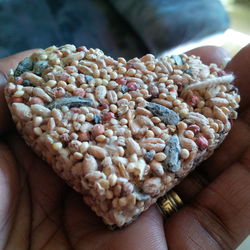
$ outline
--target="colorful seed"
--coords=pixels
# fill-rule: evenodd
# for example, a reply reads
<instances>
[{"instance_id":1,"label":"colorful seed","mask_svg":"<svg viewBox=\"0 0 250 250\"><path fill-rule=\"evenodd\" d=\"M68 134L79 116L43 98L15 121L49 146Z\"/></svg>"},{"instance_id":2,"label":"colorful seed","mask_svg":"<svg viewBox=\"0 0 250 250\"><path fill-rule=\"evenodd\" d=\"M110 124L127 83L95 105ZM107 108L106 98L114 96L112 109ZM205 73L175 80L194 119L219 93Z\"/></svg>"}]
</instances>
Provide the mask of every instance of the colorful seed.
<instances>
[{"instance_id":1,"label":"colorful seed","mask_svg":"<svg viewBox=\"0 0 250 250\"><path fill-rule=\"evenodd\" d=\"M71 108L71 111L75 113L81 113L81 109L76 107L72 107L74 108Z\"/></svg>"},{"instance_id":2,"label":"colorful seed","mask_svg":"<svg viewBox=\"0 0 250 250\"><path fill-rule=\"evenodd\" d=\"M27 71L31 71L33 67L33 60L31 58L27 57L23 60L23 61L19 63L14 73L15 78L16 77L19 76L23 73Z\"/></svg>"},{"instance_id":3,"label":"colorful seed","mask_svg":"<svg viewBox=\"0 0 250 250\"><path fill-rule=\"evenodd\" d=\"M120 85L126 85L127 81L125 78L121 77L120 77L116 79L116 82Z\"/></svg>"},{"instance_id":4,"label":"colorful seed","mask_svg":"<svg viewBox=\"0 0 250 250\"><path fill-rule=\"evenodd\" d=\"M16 77L15 79L15 83L18 84L22 84L23 82L23 78L21 77Z\"/></svg>"},{"instance_id":5,"label":"colorful seed","mask_svg":"<svg viewBox=\"0 0 250 250\"><path fill-rule=\"evenodd\" d=\"M208 148L208 141L204 136L200 136L195 140L197 141L195 141L200 150L204 150Z\"/></svg>"},{"instance_id":6,"label":"colorful seed","mask_svg":"<svg viewBox=\"0 0 250 250\"><path fill-rule=\"evenodd\" d=\"M87 52L87 48L84 46L79 46L81 47L77 47L76 50L76 51L80 52L81 51Z\"/></svg>"},{"instance_id":7,"label":"colorful seed","mask_svg":"<svg viewBox=\"0 0 250 250\"><path fill-rule=\"evenodd\" d=\"M86 93L87 92L83 89L81 88L77 88L73 90L73 95L75 96L79 96L84 97Z\"/></svg>"},{"instance_id":8,"label":"colorful seed","mask_svg":"<svg viewBox=\"0 0 250 250\"><path fill-rule=\"evenodd\" d=\"M137 84L134 82L130 82L127 84L128 90L129 91L136 91L138 88Z\"/></svg>"},{"instance_id":9,"label":"colorful seed","mask_svg":"<svg viewBox=\"0 0 250 250\"><path fill-rule=\"evenodd\" d=\"M66 97L56 98L53 102L49 103L47 107L50 109L57 108L61 108L63 106L67 106L69 108L76 107L87 106L91 106L93 101L92 100L92 99L85 98L74 96L68 96L70 97Z\"/></svg>"},{"instance_id":10,"label":"colorful seed","mask_svg":"<svg viewBox=\"0 0 250 250\"><path fill-rule=\"evenodd\" d=\"M187 100L187 103L192 106L194 107L197 106L198 102L199 104L199 97L194 95L193 96L189 96Z\"/></svg>"},{"instance_id":11,"label":"colorful seed","mask_svg":"<svg viewBox=\"0 0 250 250\"><path fill-rule=\"evenodd\" d=\"M23 103L23 98L21 97L12 97L11 99L11 103Z\"/></svg>"},{"instance_id":12,"label":"colorful seed","mask_svg":"<svg viewBox=\"0 0 250 250\"><path fill-rule=\"evenodd\" d=\"M85 79L88 84L94 79L93 77L89 75L85 75Z\"/></svg>"},{"instance_id":13,"label":"colorful seed","mask_svg":"<svg viewBox=\"0 0 250 250\"><path fill-rule=\"evenodd\" d=\"M99 109L102 110L110 108L109 107L109 105L105 103L101 104L100 103Z\"/></svg>"},{"instance_id":14,"label":"colorful seed","mask_svg":"<svg viewBox=\"0 0 250 250\"><path fill-rule=\"evenodd\" d=\"M48 61L42 60L41 61L37 61L34 65L34 66L33 70L35 74L40 75L48 66Z\"/></svg>"},{"instance_id":15,"label":"colorful seed","mask_svg":"<svg viewBox=\"0 0 250 250\"><path fill-rule=\"evenodd\" d=\"M155 155L154 157L156 161L161 162L165 160L166 159L166 155L164 153L160 152L156 154Z\"/></svg>"},{"instance_id":16,"label":"colorful seed","mask_svg":"<svg viewBox=\"0 0 250 250\"><path fill-rule=\"evenodd\" d=\"M151 162L153 159L155 155L155 151L153 150L149 150L151 151L146 152L143 157L144 157L144 159L146 162L147 163Z\"/></svg>"},{"instance_id":17,"label":"colorful seed","mask_svg":"<svg viewBox=\"0 0 250 250\"><path fill-rule=\"evenodd\" d=\"M143 190L135 186L134 188L134 192L136 196L136 199L139 201L144 201L150 199L150 196L147 194L143 193Z\"/></svg>"},{"instance_id":18,"label":"colorful seed","mask_svg":"<svg viewBox=\"0 0 250 250\"><path fill-rule=\"evenodd\" d=\"M184 72L184 73L189 75L192 76L192 71L190 69L186 69Z\"/></svg>"},{"instance_id":19,"label":"colorful seed","mask_svg":"<svg viewBox=\"0 0 250 250\"><path fill-rule=\"evenodd\" d=\"M102 117L103 122L109 122L112 118L116 117L114 115L114 113L110 112L105 113L103 115L103 119Z\"/></svg>"},{"instance_id":20,"label":"colorful seed","mask_svg":"<svg viewBox=\"0 0 250 250\"><path fill-rule=\"evenodd\" d=\"M101 116L97 114L94 114L94 123L97 124L101 123Z\"/></svg>"},{"instance_id":21,"label":"colorful seed","mask_svg":"<svg viewBox=\"0 0 250 250\"><path fill-rule=\"evenodd\" d=\"M98 136L99 135L103 134L105 130L104 126L101 124L98 124L94 125L94 126L91 131L92 135L94 138Z\"/></svg>"},{"instance_id":22,"label":"colorful seed","mask_svg":"<svg viewBox=\"0 0 250 250\"><path fill-rule=\"evenodd\" d=\"M53 89L52 90L52 91L54 94L56 98L63 97L65 94L65 89L62 87L57 87Z\"/></svg>"},{"instance_id":23,"label":"colorful seed","mask_svg":"<svg viewBox=\"0 0 250 250\"><path fill-rule=\"evenodd\" d=\"M148 88L148 90L152 97L157 97L159 95L159 91L157 87L155 86L156 85L150 84Z\"/></svg>"},{"instance_id":24,"label":"colorful seed","mask_svg":"<svg viewBox=\"0 0 250 250\"><path fill-rule=\"evenodd\" d=\"M128 92L129 88L125 85L121 85L120 88L120 90L123 94Z\"/></svg>"},{"instance_id":25,"label":"colorful seed","mask_svg":"<svg viewBox=\"0 0 250 250\"><path fill-rule=\"evenodd\" d=\"M171 125L175 125L180 121L180 117L179 116L175 111L171 110L164 106L156 103L150 102L148 102L146 106L147 109L151 111L154 115L158 116L164 123Z\"/></svg>"},{"instance_id":26,"label":"colorful seed","mask_svg":"<svg viewBox=\"0 0 250 250\"><path fill-rule=\"evenodd\" d=\"M30 106L31 105L36 104L42 104L43 106L44 102L41 98L37 97L31 97L29 101Z\"/></svg>"},{"instance_id":27,"label":"colorful seed","mask_svg":"<svg viewBox=\"0 0 250 250\"><path fill-rule=\"evenodd\" d=\"M27 80L23 80L22 85L25 86L32 86L32 85L31 81Z\"/></svg>"},{"instance_id":28,"label":"colorful seed","mask_svg":"<svg viewBox=\"0 0 250 250\"><path fill-rule=\"evenodd\" d=\"M188 130L190 130L194 132L194 134L198 133L200 131L200 127L198 125L194 124L193 124L189 126L188 125Z\"/></svg>"},{"instance_id":29,"label":"colorful seed","mask_svg":"<svg viewBox=\"0 0 250 250\"><path fill-rule=\"evenodd\" d=\"M179 170L180 170L180 163L179 156L181 149L179 139L177 135L173 135L170 139L164 150L164 154L166 155L166 158L164 162L163 163L163 167L165 171L176 172Z\"/></svg>"},{"instance_id":30,"label":"colorful seed","mask_svg":"<svg viewBox=\"0 0 250 250\"><path fill-rule=\"evenodd\" d=\"M188 159L190 154L188 150L184 148L182 149L181 150L180 155L182 159L186 160L187 159Z\"/></svg>"},{"instance_id":31,"label":"colorful seed","mask_svg":"<svg viewBox=\"0 0 250 250\"><path fill-rule=\"evenodd\" d=\"M184 65L183 64L182 58L178 55L174 55L170 56L174 59L176 65L180 66Z\"/></svg>"},{"instance_id":32,"label":"colorful seed","mask_svg":"<svg viewBox=\"0 0 250 250\"><path fill-rule=\"evenodd\" d=\"M69 74L65 73L61 73L58 78L59 81L63 81L67 82L70 76Z\"/></svg>"},{"instance_id":33,"label":"colorful seed","mask_svg":"<svg viewBox=\"0 0 250 250\"><path fill-rule=\"evenodd\" d=\"M78 132L78 140L82 142L85 141L89 141L90 140L90 136L88 132Z\"/></svg>"}]
</instances>

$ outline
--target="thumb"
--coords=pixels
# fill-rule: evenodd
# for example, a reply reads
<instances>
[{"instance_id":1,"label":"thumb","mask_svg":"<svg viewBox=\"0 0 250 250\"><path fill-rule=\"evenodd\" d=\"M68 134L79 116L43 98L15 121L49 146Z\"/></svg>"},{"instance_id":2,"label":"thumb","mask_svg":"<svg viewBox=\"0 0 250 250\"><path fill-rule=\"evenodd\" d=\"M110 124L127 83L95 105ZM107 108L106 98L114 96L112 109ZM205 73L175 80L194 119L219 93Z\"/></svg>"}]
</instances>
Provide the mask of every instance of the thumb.
<instances>
[{"instance_id":1,"label":"thumb","mask_svg":"<svg viewBox=\"0 0 250 250\"><path fill-rule=\"evenodd\" d=\"M7 75L10 69L12 69L16 67L19 62L23 60L26 57L33 53L36 49L32 49L34 50L30 50L19 53L5 58L1 58L0 61L0 135L2 134L9 129L12 123L11 124L11 119L5 99L4 94L4 88L7 82Z\"/></svg>"}]
</instances>

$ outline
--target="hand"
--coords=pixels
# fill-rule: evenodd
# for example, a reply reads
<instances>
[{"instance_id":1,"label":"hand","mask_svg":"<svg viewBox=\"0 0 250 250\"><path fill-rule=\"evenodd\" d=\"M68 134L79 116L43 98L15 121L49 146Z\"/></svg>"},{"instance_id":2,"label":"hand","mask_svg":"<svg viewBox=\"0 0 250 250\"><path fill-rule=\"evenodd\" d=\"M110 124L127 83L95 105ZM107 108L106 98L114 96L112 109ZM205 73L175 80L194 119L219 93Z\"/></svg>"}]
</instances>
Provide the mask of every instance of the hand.
<instances>
[{"instance_id":1,"label":"hand","mask_svg":"<svg viewBox=\"0 0 250 250\"><path fill-rule=\"evenodd\" d=\"M250 232L250 146L250 132L249 127L250 115L248 94L250 90L250 75L248 70L250 66L250 45L241 51L227 66L227 70L236 73L236 83L240 89L242 97L239 119L234 123L232 131L215 154L184 180L176 189L184 201L186 205L170 218L165 221L155 206L153 206L139 217L133 224L121 230L111 232L106 229L102 222L83 202L81 196L73 191L56 176L51 169L30 150L11 127L10 117L3 96L4 79L2 78L0 105L0 132L1 136L0 147L0 249L11 249L131 249L165 249L169 247L173 249L232 249L238 246ZM217 48L211 47L196 50L192 52L201 56L207 63L214 62L220 63L226 55L224 51ZM4 74L25 56L32 52L28 51L11 57L0 59L0 69Z\"/></svg>"}]
</instances>

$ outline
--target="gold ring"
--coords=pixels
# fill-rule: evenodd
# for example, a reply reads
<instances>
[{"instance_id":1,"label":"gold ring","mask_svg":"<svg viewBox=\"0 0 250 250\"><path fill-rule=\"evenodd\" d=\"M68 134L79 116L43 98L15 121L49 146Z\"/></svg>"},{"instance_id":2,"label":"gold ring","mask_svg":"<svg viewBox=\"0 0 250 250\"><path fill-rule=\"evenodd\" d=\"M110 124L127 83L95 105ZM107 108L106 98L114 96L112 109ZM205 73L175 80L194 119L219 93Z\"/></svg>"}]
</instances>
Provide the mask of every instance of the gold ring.
<instances>
[{"instance_id":1,"label":"gold ring","mask_svg":"<svg viewBox=\"0 0 250 250\"><path fill-rule=\"evenodd\" d=\"M178 211L183 205L183 203L181 199L178 195L177 193L172 190L165 195L159 199L158 198L157 204L161 212L164 216L165 217L169 217L174 213Z\"/></svg>"}]
</instances>

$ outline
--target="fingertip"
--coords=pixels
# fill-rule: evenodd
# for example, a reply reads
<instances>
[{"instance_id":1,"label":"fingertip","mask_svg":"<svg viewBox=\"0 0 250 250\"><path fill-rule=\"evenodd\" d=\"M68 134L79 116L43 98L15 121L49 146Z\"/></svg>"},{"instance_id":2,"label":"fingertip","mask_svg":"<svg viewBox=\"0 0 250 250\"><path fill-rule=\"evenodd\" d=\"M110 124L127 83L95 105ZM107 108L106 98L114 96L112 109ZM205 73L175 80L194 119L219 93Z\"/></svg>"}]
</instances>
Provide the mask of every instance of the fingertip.
<instances>
[{"instance_id":1,"label":"fingertip","mask_svg":"<svg viewBox=\"0 0 250 250\"><path fill-rule=\"evenodd\" d=\"M212 63L214 63L218 65L223 67L230 59L230 55L229 55L228 51L223 48L215 46L205 46L197 48L196 48L187 52L186 54L189 55L195 55L200 57L203 62L204 63L208 65Z\"/></svg>"}]
</instances>

